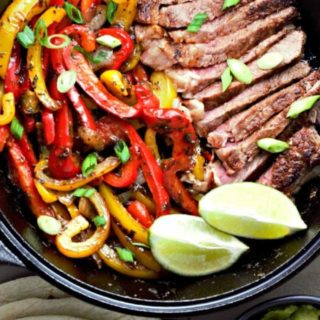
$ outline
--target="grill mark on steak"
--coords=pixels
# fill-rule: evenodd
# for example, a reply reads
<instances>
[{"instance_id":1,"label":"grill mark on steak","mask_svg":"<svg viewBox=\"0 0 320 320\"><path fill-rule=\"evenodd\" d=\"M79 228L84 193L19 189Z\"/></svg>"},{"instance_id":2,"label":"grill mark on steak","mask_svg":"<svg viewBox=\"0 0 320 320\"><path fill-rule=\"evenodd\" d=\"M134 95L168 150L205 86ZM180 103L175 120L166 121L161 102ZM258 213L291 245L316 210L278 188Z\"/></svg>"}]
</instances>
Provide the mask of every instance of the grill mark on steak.
<instances>
[{"instance_id":1,"label":"grill mark on steak","mask_svg":"<svg viewBox=\"0 0 320 320\"><path fill-rule=\"evenodd\" d=\"M307 62L300 62L286 69L280 73L275 75L248 88L228 102L210 111L206 112L204 119L196 123L196 127L198 134L202 137L206 137L209 132L216 128L233 115L241 111L251 104L282 88L296 80L300 79L308 75L311 69Z\"/></svg>"},{"instance_id":2,"label":"grill mark on steak","mask_svg":"<svg viewBox=\"0 0 320 320\"><path fill-rule=\"evenodd\" d=\"M287 65L301 57L306 39L306 34L302 31L294 31L290 33L283 39L267 51L267 53L276 52L281 54L284 58L282 63L277 68ZM196 94L195 94L193 98L204 102L207 110L213 109L241 92L246 88L246 85L236 81L230 85L227 91L223 92L222 91L221 83L216 83L210 86ZM276 72L276 68L271 70L263 70L258 67L255 60L248 65L248 66L253 76L253 84L266 77Z\"/></svg>"},{"instance_id":3,"label":"grill mark on steak","mask_svg":"<svg viewBox=\"0 0 320 320\"><path fill-rule=\"evenodd\" d=\"M299 82L288 87L270 96L246 110L229 119L228 121L209 134L208 141L214 148L221 148L225 146L227 142L238 142L243 140L260 127L274 115L283 110L283 108L297 100L309 90L310 90L315 83L320 79L320 72L318 71L313 73Z\"/></svg>"},{"instance_id":4,"label":"grill mark on steak","mask_svg":"<svg viewBox=\"0 0 320 320\"><path fill-rule=\"evenodd\" d=\"M316 172L319 173L320 157L320 137L314 127L306 127L295 133L289 141L290 148L278 157L268 171L267 171L259 178L258 182L275 188L291 196L305 181L313 176L312 169L316 169Z\"/></svg>"},{"instance_id":5,"label":"grill mark on steak","mask_svg":"<svg viewBox=\"0 0 320 320\"><path fill-rule=\"evenodd\" d=\"M178 59L177 58L179 64L184 67L195 67L199 68L214 65L225 61L229 58L239 58L249 50L266 38L270 36L279 30L285 25L294 19L298 13L295 7L290 7L271 15L264 19L256 21L245 28L224 37L219 37L209 43L203 44L184 44L176 45L180 53Z\"/></svg>"},{"instance_id":6,"label":"grill mark on steak","mask_svg":"<svg viewBox=\"0 0 320 320\"><path fill-rule=\"evenodd\" d=\"M165 70L166 74L171 78L178 92L191 93L197 92L203 89L217 80L220 79L222 73L227 66L228 65L224 62L213 66L205 68L186 68L176 67ZM282 29L282 30L266 39L261 42L240 58L240 60L247 64L248 63L263 55L270 47L279 41L291 31L295 29L293 25L288 25Z\"/></svg>"},{"instance_id":7,"label":"grill mark on steak","mask_svg":"<svg viewBox=\"0 0 320 320\"><path fill-rule=\"evenodd\" d=\"M216 150L217 155L223 163L224 167L227 169L227 173L231 175L240 170L248 163L252 161L257 154L261 151L257 145L257 140L264 138L275 138L282 132L283 132L290 122L290 119L287 118L287 114L290 107L290 104L285 109L265 123L261 128L246 139L238 143L230 143L226 145L226 147ZM320 93L320 81L317 81L313 86L303 97L306 97L318 94Z\"/></svg>"},{"instance_id":8,"label":"grill mark on steak","mask_svg":"<svg viewBox=\"0 0 320 320\"><path fill-rule=\"evenodd\" d=\"M260 20L293 4L291 0L257 0L240 8L235 12L228 12L224 15L216 19L211 22L205 23L197 33L191 33L186 30L178 30L169 32L169 35L175 43L206 43L218 37L222 37L237 31L246 27L257 20Z\"/></svg>"}]
</instances>

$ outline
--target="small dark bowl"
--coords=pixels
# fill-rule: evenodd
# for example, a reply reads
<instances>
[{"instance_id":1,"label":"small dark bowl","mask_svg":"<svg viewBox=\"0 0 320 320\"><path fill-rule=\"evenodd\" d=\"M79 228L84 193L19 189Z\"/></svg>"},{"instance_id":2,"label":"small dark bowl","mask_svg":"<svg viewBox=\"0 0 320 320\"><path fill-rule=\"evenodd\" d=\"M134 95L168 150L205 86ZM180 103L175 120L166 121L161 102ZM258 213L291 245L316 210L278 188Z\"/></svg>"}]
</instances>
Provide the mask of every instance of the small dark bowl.
<instances>
[{"instance_id":1,"label":"small dark bowl","mask_svg":"<svg viewBox=\"0 0 320 320\"><path fill-rule=\"evenodd\" d=\"M286 296L273 299L262 303L250 309L240 316L237 320L260 320L263 315L271 309L288 305L296 304L297 305L305 304L309 304L314 306L320 309L320 296L297 295L293 295L291 296Z\"/></svg>"}]
</instances>

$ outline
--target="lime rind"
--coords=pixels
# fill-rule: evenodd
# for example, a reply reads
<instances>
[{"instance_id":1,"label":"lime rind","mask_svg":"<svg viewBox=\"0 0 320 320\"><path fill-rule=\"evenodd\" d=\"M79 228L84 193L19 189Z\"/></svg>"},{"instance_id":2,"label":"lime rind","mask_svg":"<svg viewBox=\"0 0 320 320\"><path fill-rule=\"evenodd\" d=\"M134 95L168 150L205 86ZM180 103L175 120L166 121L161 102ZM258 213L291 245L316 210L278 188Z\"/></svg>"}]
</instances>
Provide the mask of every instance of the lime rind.
<instances>
[{"instance_id":1,"label":"lime rind","mask_svg":"<svg viewBox=\"0 0 320 320\"><path fill-rule=\"evenodd\" d=\"M211 227L199 217L195 217L182 214L176 214L158 218L150 228L150 244L152 253L158 262L166 269L177 274L185 276L201 276L224 270L234 264L243 253L249 249L244 243L232 236L226 234Z\"/></svg>"}]
</instances>

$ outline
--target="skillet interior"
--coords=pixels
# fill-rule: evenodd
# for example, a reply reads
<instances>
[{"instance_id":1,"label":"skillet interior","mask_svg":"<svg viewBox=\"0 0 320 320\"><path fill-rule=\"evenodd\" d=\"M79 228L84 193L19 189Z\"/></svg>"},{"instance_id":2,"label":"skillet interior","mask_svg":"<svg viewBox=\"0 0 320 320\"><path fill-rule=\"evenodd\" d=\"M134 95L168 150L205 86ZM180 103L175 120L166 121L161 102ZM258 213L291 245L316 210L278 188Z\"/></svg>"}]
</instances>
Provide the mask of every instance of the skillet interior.
<instances>
[{"instance_id":1,"label":"skillet interior","mask_svg":"<svg viewBox=\"0 0 320 320\"><path fill-rule=\"evenodd\" d=\"M176 278L155 282L135 280L120 276L110 270L105 269L98 271L91 265L82 261L72 261L63 257L53 248L47 246L37 235L31 213L29 212L21 194L10 186L7 176L7 172L3 165L0 174L0 228L4 237L13 250L31 267L44 275L50 280L77 295L93 302L125 311L153 314L158 313L171 315L177 313L191 314L224 306L247 298L276 284L282 279L295 271L314 254L320 246L320 192L319 185L320 179L315 180L304 187L296 199L304 219L309 226L308 231L280 241L245 241L251 248L250 253L242 258L234 267L222 273L197 279L193 278ZM309 34L309 42L313 37L314 27L311 23L309 12L320 12L320 2L316 1L310 1L310 6L302 8L308 20L305 27ZM316 52L316 43L310 42L311 52ZM0 11L3 10L6 1L2 1L0 5ZM315 61L314 56L308 52L308 58ZM0 160L5 164L5 157Z\"/></svg>"}]
</instances>

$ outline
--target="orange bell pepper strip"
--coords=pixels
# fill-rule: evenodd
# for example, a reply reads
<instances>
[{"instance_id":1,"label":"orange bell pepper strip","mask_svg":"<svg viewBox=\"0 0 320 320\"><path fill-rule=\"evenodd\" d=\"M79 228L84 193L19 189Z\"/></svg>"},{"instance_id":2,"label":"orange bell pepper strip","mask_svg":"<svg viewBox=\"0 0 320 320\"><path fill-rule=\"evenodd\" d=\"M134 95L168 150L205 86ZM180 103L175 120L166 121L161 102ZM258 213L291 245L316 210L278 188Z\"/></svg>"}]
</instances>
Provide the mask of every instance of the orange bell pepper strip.
<instances>
[{"instance_id":1,"label":"orange bell pepper strip","mask_svg":"<svg viewBox=\"0 0 320 320\"><path fill-rule=\"evenodd\" d=\"M42 47L37 41L33 46L28 49L27 59L27 63L29 72L29 77L35 92L38 98L45 107L52 111L55 111L61 108L61 105L51 97L47 89L45 75L43 71L42 64ZM52 24L55 22L59 23L66 15L66 11L60 7L50 7L45 13L41 15L39 19L43 20L48 28Z\"/></svg>"},{"instance_id":2,"label":"orange bell pepper strip","mask_svg":"<svg viewBox=\"0 0 320 320\"><path fill-rule=\"evenodd\" d=\"M89 223L83 216L79 215L72 219L67 225L65 230L60 234L56 238L56 245L58 250L64 255L70 258L83 258L88 257L97 252L104 244L109 234L111 222L109 213L105 205L103 198L96 191L89 199L92 203L96 209L100 217L104 217L106 223L102 226L99 226L90 238L84 241L78 242L74 242L72 238L89 227Z\"/></svg>"},{"instance_id":3,"label":"orange bell pepper strip","mask_svg":"<svg viewBox=\"0 0 320 320\"><path fill-rule=\"evenodd\" d=\"M49 0L14 0L7 8L0 20L0 32L1 36L0 47L0 76L3 80L6 74L14 43L17 33L23 29L24 25L47 8L49 4Z\"/></svg>"}]
</instances>

